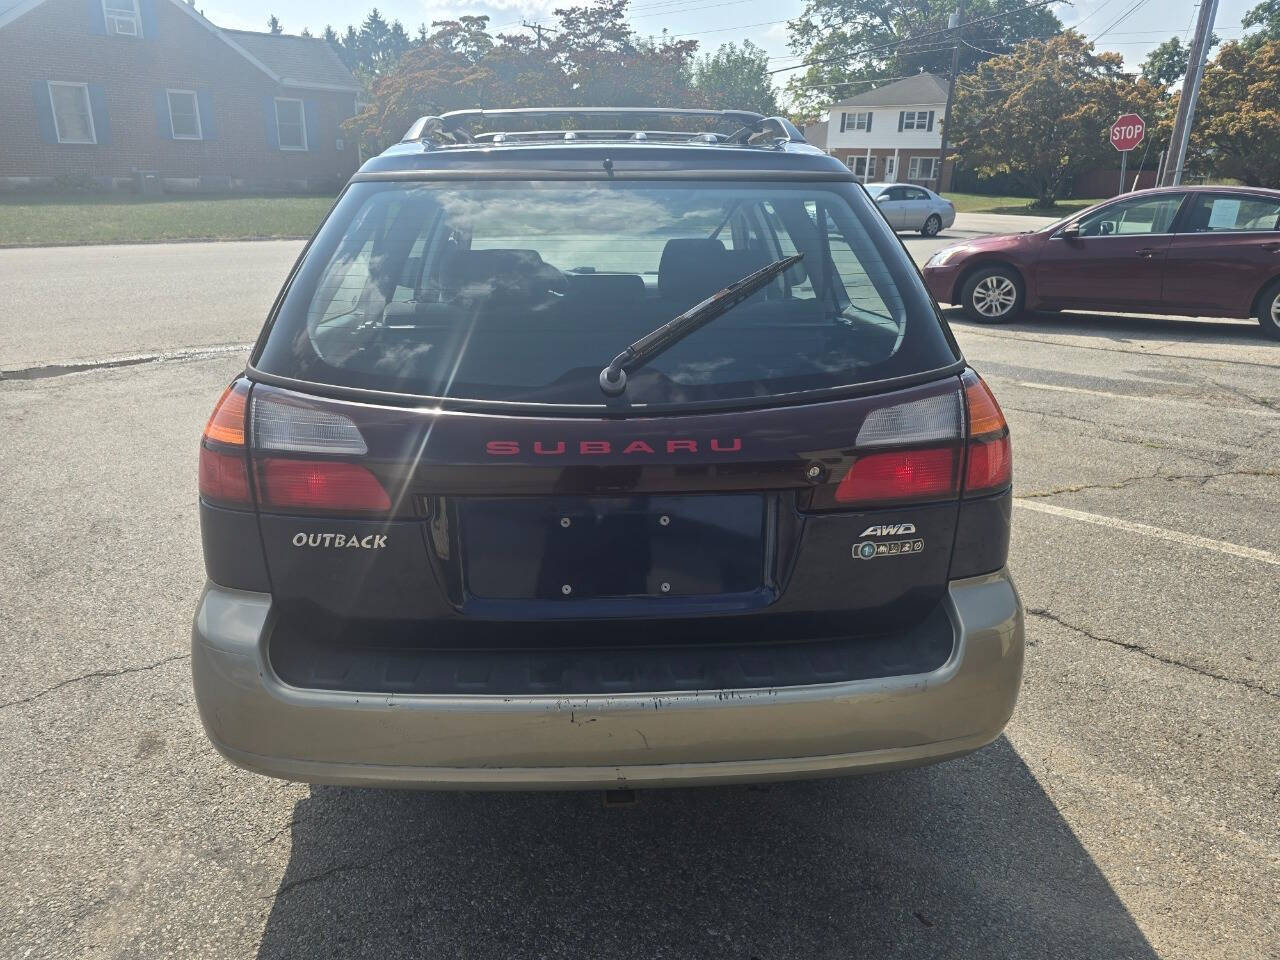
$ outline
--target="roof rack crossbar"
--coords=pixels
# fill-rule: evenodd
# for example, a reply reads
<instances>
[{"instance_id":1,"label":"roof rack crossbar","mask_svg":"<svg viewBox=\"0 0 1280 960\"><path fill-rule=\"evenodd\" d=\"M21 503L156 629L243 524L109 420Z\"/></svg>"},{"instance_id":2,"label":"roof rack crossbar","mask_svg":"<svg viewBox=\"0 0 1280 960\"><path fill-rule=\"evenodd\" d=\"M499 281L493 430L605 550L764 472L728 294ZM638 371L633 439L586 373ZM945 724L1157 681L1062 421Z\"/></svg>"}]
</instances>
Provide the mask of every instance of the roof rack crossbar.
<instances>
[{"instance_id":1,"label":"roof rack crossbar","mask_svg":"<svg viewBox=\"0 0 1280 960\"><path fill-rule=\"evenodd\" d=\"M441 145L482 141L499 143L504 140L533 139L671 139L780 147L787 143L804 143L805 139L799 130L785 117L767 117L751 111L689 108L643 107L526 107L520 108L456 110L437 116L424 116L414 123L402 138L402 142L423 141ZM566 129L511 131L494 131L472 134L470 127L473 122L500 119L552 118L589 118L611 117L632 120L638 117L672 117L709 119L736 123L740 127L729 135L704 130L686 133L637 127L626 129Z\"/></svg>"}]
</instances>

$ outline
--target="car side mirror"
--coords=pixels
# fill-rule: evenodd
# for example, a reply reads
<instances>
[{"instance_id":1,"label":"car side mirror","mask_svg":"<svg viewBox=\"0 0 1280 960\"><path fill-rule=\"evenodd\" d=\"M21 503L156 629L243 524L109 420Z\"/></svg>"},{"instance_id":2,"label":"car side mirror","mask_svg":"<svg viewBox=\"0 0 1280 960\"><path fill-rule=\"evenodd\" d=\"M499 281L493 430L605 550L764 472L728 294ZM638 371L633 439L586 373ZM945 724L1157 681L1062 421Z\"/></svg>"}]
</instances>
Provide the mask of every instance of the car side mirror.
<instances>
[{"instance_id":1,"label":"car side mirror","mask_svg":"<svg viewBox=\"0 0 1280 960\"><path fill-rule=\"evenodd\" d=\"M887 202L890 198L886 195L881 195L876 197L875 200L876 203L880 203Z\"/></svg>"},{"instance_id":2,"label":"car side mirror","mask_svg":"<svg viewBox=\"0 0 1280 960\"><path fill-rule=\"evenodd\" d=\"M1064 227L1060 233L1060 237L1071 240L1078 239L1081 235L1080 225L1075 222Z\"/></svg>"}]
</instances>

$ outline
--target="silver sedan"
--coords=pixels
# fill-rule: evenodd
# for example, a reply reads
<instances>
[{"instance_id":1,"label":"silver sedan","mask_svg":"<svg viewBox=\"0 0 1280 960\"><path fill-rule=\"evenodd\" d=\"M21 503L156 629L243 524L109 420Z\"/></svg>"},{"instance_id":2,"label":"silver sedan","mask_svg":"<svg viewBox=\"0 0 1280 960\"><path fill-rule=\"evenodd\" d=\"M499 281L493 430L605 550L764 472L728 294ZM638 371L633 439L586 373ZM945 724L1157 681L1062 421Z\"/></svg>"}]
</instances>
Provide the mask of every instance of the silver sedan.
<instances>
[{"instance_id":1,"label":"silver sedan","mask_svg":"<svg viewBox=\"0 0 1280 960\"><path fill-rule=\"evenodd\" d=\"M956 211L952 203L929 189L911 184L871 183L865 185L868 192L875 201L891 227L896 231L910 230L917 231L928 237L937 235L941 230L951 227L955 221Z\"/></svg>"}]
</instances>

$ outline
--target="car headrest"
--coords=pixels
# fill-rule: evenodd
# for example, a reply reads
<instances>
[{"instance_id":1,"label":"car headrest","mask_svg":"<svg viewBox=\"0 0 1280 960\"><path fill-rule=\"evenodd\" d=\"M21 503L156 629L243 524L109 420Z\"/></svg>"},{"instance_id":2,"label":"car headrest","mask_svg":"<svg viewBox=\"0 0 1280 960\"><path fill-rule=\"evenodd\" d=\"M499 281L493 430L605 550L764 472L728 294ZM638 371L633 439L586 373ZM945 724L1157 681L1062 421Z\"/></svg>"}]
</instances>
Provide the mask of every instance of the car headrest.
<instances>
[{"instance_id":1,"label":"car headrest","mask_svg":"<svg viewBox=\"0 0 1280 960\"><path fill-rule=\"evenodd\" d=\"M452 265L460 298L471 300L485 299L495 304L536 306L546 301L551 295L564 293L567 285L565 275L542 259L536 250L496 248L459 252Z\"/></svg>"},{"instance_id":2,"label":"car headrest","mask_svg":"<svg viewBox=\"0 0 1280 960\"><path fill-rule=\"evenodd\" d=\"M727 271L726 252L722 241L712 238L675 238L667 241L663 248L658 271L658 289L662 298L687 306L691 306L722 288Z\"/></svg>"},{"instance_id":3,"label":"car headrest","mask_svg":"<svg viewBox=\"0 0 1280 960\"><path fill-rule=\"evenodd\" d=\"M608 308L631 308L639 305L645 298L644 280L637 274L569 273L568 297L574 304L593 309Z\"/></svg>"}]
</instances>

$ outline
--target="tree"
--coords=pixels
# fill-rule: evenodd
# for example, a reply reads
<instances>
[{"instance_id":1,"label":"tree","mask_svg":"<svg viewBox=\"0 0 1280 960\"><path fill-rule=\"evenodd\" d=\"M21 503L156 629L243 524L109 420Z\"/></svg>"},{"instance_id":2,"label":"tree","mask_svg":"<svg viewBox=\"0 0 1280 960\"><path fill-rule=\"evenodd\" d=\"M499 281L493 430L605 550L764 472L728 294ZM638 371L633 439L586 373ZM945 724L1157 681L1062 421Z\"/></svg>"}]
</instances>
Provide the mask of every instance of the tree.
<instances>
[{"instance_id":1,"label":"tree","mask_svg":"<svg viewBox=\"0 0 1280 960\"><path fill-rule=\"evenodd\" d=\"M787 85L800 115L814 118L832 101L867 90L871 81L882 82L924 70L949 76L954 34L947 31L948 18L954 3L935 0L807 0L800 16L788 23L789 47L811 65ZM976 65L994 54L1005 53L1027 37L1049 37L1063 28L1057 16L1043 6L1032 7L1024 0L968 0L960 33L963 42L960 52L960 74L971 73Z\"/></svg>"},{"instance_id":2,"label":"tree","mask_svg":"<svg viewBox=\"0 0 1280 960\"><path fill-rule=\"evenodd\" d=\"M268 22L268 29L271 34L278 35L284 31L279 20L275 15L270 15Z\"/></svg>"},{"instance_id":3,"label":"tree","mask_svg":"<svg viewBox=\"0 0 1280 960\"><path fill-rule=\"evenodd\" d=\"M526 34L490 36L487 16L473 16L433 23L395 64L369 80L367 104L344 125L371 148L396 140L418 117L476 105L644 105L680 103L690 97L691 60L697 43L666 38L641 39L625 21L626 0L606 0L589 7L572 7L555 10L558 23L550 40L539 43Z\"/></svg>"},{"instance_id":4,"label":"tree","mask_svg":"<svg viewBox=\"0 0 1280 960\"><path fill-rule=\"evenodd\" d=\"M1244 29L1251 31L1257 28L1255 32L1250 33L1242 42L1247 48L1254 49L1269 41L1280 41L1280 0L1265 0L1247 11L1242 18L1241 23Z\"/></svg>"},{"instance_id":5,"label":"tree","mask_svg":"<svg viewBox=\"0 0 1280 960\"><path fill-rule=\"evenodd\" d=\"M1141 72L1143 78L1153 85L1165 89L1180 81L1185 75L1189 65L1190 51L1189 43L1185 45L1179 37L1175 36L1161 44L1149 53L1142 63ZM1221 42L1216 35L1210 35L1210 47L1216 46Z\"/></svg>"},{"instance_id":6,"label":"tree","mask_svg":"<svg viewBox=\"0 0 1280 960\"><path fill-rule=\"evenodd\" d=\"M773 116L781 112L769 73L769 60L767 52L747 39L740 48L734 43L723 44L714 54L704 55L695 62L692 71L692 86L695 97L702 105L713 108L754 110L767 116Z\"/></svg>"},{"instance_id":7,"label":"tree","mask_svg":"<svg viewBox=\"0 0 1280 960\"><path fill-rule=\"evenodd\" d=\"M1122 112L1137 111L1149 120L1160 115L1161 92L1143 78L1133 79L1124 74L1123 57L1117 53L1094 53L1092 43L1073 30L1049 39L1026 41L1009 54L987 60L978 67L977 74L958 83L953 113L955 128L950 138L956 151L970 168L983 175L1010 174L1034 193L1036 207L1051 208L1078 168L1115 158L1106 133L1110 125Z\"/></svg>"},{"instance_id":8,"label":"tree","mask_svg":"<svg viewBox=\"0 0 1280 960\"><path fill-rule=\"evenodd\" d=\"M1190 146L1193 164L1198 168L1211 169L1220 176L1237 179L1254 186L1280 186L1280 60L1280 39L1253 44L1246 41L1226 43L1205 71Z\"/></svg>"}]
</instances>

